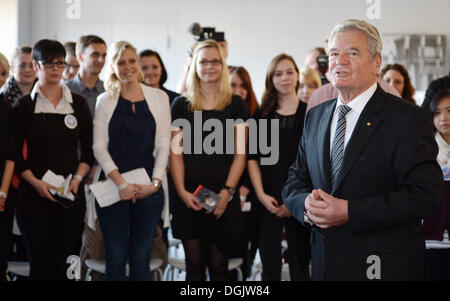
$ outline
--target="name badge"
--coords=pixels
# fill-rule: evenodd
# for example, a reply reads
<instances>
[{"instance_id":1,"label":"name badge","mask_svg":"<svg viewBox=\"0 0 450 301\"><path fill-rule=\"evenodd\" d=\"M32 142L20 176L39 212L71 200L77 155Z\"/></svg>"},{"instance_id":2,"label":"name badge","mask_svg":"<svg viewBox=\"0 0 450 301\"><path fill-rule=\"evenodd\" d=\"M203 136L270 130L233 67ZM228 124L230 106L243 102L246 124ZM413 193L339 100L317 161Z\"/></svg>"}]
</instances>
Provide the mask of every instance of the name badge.
<instances>
[{"instance_id":1,"label":"name badge","mask_svg":"<svg viewBox=\"0 0 450 301\"><path fill-rule=\"evenodd\" d=\"M70 129L75 129L77 127L78 123L76 117L72 115L66 115L66 116L64 120L66 127Z\"/></svg>"}]
</instances>

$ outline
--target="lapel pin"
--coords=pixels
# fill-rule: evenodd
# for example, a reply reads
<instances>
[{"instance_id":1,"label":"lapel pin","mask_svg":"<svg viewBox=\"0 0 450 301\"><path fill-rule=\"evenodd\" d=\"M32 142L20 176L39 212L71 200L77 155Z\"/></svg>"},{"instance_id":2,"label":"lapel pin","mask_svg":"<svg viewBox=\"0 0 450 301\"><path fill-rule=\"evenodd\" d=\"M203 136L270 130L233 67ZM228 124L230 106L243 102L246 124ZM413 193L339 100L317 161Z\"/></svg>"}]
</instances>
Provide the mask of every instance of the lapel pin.
<instances>
[{"instance_id":1,"label":"lapel pin","mask_svg":"<svg viewBox=\"0 0 450 301\"><path fill-rule=\"evenodd\" d=\"M369 121L367 124L367 126L371 126L372 125Z\"/></svg>"}]
</instances>

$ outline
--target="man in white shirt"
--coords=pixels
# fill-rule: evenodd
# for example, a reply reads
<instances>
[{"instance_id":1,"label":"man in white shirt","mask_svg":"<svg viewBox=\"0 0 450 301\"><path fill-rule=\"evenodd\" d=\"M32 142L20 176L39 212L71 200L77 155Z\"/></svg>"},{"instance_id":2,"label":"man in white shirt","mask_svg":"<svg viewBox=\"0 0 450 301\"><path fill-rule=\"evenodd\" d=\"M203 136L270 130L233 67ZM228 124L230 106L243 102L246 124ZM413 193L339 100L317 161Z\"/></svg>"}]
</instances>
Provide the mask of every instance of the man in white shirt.
<instances>
[{"instance_id":1,"label":"man in white shirt","mask_svg":"<svg viewBox=\"0 0 450 301\"><path fill-rule=\"evenodd\" d=\"M423 280L424 242L420 219L434 214L439 207L441 196L442 175L436 162L437 150L430 118L423 110L382 90L377 83L377 76L381 63L381 40L377 29L367 22L359 20L347 20L336 25L330 35L329 44L330 75L332 84L339 92L338 98L313 107L307 116L297 159L291 168L288 181L283 191L284 203L297 219L312 230L312 278L317 280Z\"/></svg>"},{"instance_id":2,"label":"man in white shirt","mask_svg":"<svg viewBox=\"0 0 450 301\"><path fill-rule=\"evenodd\" d=\"M80 69L77 75L66 83L72 92L79 94L86 98L92 115L94 118L97 99L97 97L105 91L103 81L100 80L99 76L104 66L107 52L106 43L102 38L94 35L87 35L79 38L76 47L76 52L77 58L80 64ZM92 259L103 260L104 256L103 241L98 221L96 218L95 229L92 228L85 224L82 241L81 255L82 269L82 274L85 274L86 270L85 259ZM96 163L89 173L87 184L91 184L98 166ZM95 216L93 212L93 207L88 201L88 212L87 216ZM94 275L93 280L102 280L102 276ZM92 201L94 199L88 198Z\"/></svg>"}]
</instances>

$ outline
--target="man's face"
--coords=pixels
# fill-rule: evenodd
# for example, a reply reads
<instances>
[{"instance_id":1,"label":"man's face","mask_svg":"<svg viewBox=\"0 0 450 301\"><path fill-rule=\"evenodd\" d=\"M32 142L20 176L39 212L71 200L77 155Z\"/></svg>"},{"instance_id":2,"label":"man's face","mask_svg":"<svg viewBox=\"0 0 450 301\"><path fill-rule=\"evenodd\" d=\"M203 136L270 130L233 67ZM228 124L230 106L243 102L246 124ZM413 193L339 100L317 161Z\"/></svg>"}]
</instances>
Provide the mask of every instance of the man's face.
<instances>
[{"instance_id":1,"label":"man's face","mask_svg":"<svg viewBox=\"0 0 450 301\"><path fill-rule=\"evenodd\" d=\"M64 70L63 77L64 80L67 81L73 79L76 75L80 67L80 65L78 61L75 56L68 54L66 54L65 60L66 66Z\"/></svg>"},{"instance_id":2,"label":"man's face","mask_svg":"<svg viewBox=\"0 0 450 301\"><path fill-rule=\"evenodd\" d=\"M368 49L368 37L363 33L359 31L347 31L337 33L334 37L330 46L329 54L329 60L331 80L333 85L342 95L343 93L350 97L349 101L363 92L376 82L378 73L381 63L381 56L379 55L372 57Z\"/></svg>"},{"instance_id":3,"label":"man's face","mask_svg":"<svg viewBox=\"0 0 450 301\"><path fill-rule=\"evenodd\" d=\"M315 50L314 50L310 52L305 59L305 61L304 65L307 66L312 69L315 70L320 73L319 68L317 61L317 57L319 56L319 52Z\"/></svg>"},{"instance_id":4,"label":"man's face","mask_svg":"<svg viewBox=\"0 0 450 301\"><path fill-rule=\"evenodd\" d=\"M84 70L91 74L99 75L101 72L105 63L106 53L106 45L101 43L93 43L86 47L82 53L79 54L78 59L83 70Z\"/></svg>"}]
</instances>

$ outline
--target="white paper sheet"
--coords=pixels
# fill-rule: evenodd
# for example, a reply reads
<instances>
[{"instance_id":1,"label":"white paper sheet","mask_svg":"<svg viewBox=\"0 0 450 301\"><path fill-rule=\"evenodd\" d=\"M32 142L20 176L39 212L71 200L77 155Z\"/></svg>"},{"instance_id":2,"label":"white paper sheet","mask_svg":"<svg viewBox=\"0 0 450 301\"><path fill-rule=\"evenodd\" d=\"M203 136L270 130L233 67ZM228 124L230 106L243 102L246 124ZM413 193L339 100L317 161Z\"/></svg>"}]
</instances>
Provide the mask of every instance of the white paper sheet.
<instances>
[{"instance_id":1,"label":"white paper sheet","mask_svg":"<svg viewBox=\"0 0 450 301\"><path fill-rule=\"evenodd\" d=\"M120 197L118 188L112 180L108 178L107 180L88 185L98 202L100 207L106 207L114 204L120 201ZM147 185L151 185L151 181L145 169L144 168L140 168L122 174L122 176L126 182L132 184Z\"/></svg>"},{"instance_id":2,"label":"white paper sheet","mask_svg":"<svg viewBox=\"0 0 450 301\"><path fill-rule=\"evenodd\" d=\"M42 179L42 181L59 188L59 190L58 191L50 189L50 193L54 195L57 194L62 197L66 198L72 201L74 201L75 197L72 193L67 194L68 189L72 178L72 174L69 175L66 179L61 175L57 175L50 170L48 170L44 175Z\"/></svg>"}]
</instances>

